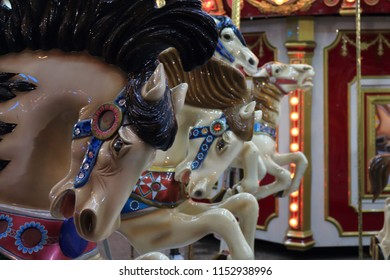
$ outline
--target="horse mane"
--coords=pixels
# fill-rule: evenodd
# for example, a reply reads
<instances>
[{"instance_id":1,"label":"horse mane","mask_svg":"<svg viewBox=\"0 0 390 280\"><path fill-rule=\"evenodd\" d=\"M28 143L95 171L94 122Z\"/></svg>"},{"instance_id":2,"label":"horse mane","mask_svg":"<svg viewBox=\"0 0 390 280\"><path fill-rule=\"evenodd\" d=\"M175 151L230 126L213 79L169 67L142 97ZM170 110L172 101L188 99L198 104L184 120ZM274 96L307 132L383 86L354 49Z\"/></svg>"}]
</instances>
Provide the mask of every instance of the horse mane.
<instances>
[{"instance_id":1,"label":"horse mane","mask_svg":"<svg viewBox=\"0 0 390 280\"><path fill-rule=\"evenodd\" d=\"M169 47L175 47L179 52L183 61L183 68L187 71L201 65L213 55L218 38L213 19L201 11L201 2L197 0L166 0L166 5L161 8L156 8L153 0L140 0L136 1L122 0L38 0L34 1L18 0L10 0L11 9L4 5L0 5L0 54L5 54L11 52L17 52L27 49L35 50L39 49L43 50L58 49L68 52L73 51L86 51L93 56L102 57L107 63L116 65L126 72L140 72L144 67L145 61L155 61L161 51Z\"/></svg>"},{"instance_id":2,"label":"horse mane","mask_svg":"<svg viewBox=\"0 0 390 280\"><path fill-rule=\"evenodd\" d=\"M371 192L373 195L373 201L375 201L379 196L387 185L388 180L390 172L390 154L379 154L374 157L370 162L368 172L371 185Z\"/></svg>"},{"instance_id":3,"label":"horse mane","mask_svg":"<svg viewBox=\"0 0 390 280\"><path fill-rule=\"evenodd\" d=\"M129 75L128 94L128 114L132 115L132 111L137 111L139 116L134 122L139 138L148 143L166 149L172 145L173 137L158 137L165 133L173 135L177 128L176 119L160 112L159 119L153 122L147 122L142 120L151 121L150 110L157 104L153 103L147 106L141 102L136 102L141 84L134 85L131 80L142 76L142 84L148 79L155 69L159 53L169 47L177 48L183 62L183 68L187 71L205 63L213 54L217 43L218 37L213 19L201 10L201 0L166 0L166 5L160 8L155 7L155 1L149 0L37 0L33 1L21 0L9 0L11 7L0 3L0 55L18 52L25 50L46 50L57 49L67 52L86 52L91 55L103 59L106 63L115 65ZM4 102L15 97L14 91L21 91L21 87L4 91L0 84L0 102ZM5 123L0 121L0 127L4 134L12 132L16 124ZM162 102L169 102L164 108L158 104L160 110L172 110L172 99L165 97ZM0 158L0 170L4 169L9 161ZM132 91L135 95L134 99L130 96ZM5 75L13 73L0 73Z\"/></svg>"},{"instance_id":4,"label":"horse mane","mask_svg":"<svg viewBox=\"0 0 390 280\"><path fill-rule=\"evenodd\" d=\"M251 101L252 97L251 92L247 89L246 80L239 70L227 63L219 59L213 57L204 65L188 72L184 72L180 57L175 49L170 48L161 53L159 59L164 65L167 75L169 87L174 87L183 82L188 83L189 87L186 95L185 104L200 108L218 109L223 111L232 130L235 133L241 138L245 140L251 139L253 131L253 119L248 120L244 120L240 117L239 112L241 106Z\"/></svg>"}]
</instances>

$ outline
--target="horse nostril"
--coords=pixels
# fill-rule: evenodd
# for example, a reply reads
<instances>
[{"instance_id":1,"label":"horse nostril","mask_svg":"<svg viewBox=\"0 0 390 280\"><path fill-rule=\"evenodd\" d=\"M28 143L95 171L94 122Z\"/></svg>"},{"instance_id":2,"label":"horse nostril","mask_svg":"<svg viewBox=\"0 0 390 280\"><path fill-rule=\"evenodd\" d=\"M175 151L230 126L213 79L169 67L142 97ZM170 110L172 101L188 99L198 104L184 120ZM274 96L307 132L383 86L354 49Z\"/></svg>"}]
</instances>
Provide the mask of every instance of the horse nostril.
<instances>
[{"instance_id":1,"label":"horse nostril","mask_svg":"<svg viewBox=\"0 0 390 280\"><path fill-rule=\"evenodd\" d=\"M89 234L93 232L95 228L96 224L96 216L94 212L88 209L87 209L83 211L82 212L80 215L80 223L82 228L85 233Z\"/></svg>"},{"instance_id":2,"label":"horse nostril","mask_svg":"<svg viewBox=\"0 0 390 280\"><path fill-rule=\"evenodd\" d=\"M248 62L250 65L254 65L255 63L254 59L252 58L251 57L248 61Z\"/></svg>"},{"instance_id":3,"label":"horse nostril","mask_svg":"<svg viewBox=\"0 0 390 280\"><path fill-rule=\"evenodd\" d=\"M201 197L202 195L202 191L198 190L196 192L195 190L194 196L197 197Z\"/></svg>"}]
</instances>

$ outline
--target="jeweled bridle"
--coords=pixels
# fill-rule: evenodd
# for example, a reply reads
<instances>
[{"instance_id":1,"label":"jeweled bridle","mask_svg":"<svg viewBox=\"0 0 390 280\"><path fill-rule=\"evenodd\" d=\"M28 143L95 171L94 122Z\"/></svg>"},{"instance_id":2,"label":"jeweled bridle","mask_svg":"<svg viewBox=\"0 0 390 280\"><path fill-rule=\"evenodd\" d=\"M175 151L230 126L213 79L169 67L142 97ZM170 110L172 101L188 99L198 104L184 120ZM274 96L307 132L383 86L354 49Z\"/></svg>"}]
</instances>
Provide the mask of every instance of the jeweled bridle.
<instances>
[{"instance_id":1,"label":"jeweled bridle","mask_svg":"<svg viewBox=\"0 0 390 280\"><path fill-rule=\"evenodd\" d=\"M81 120L74 125L72 139L78 139L87 137L91 137L90 141L89 141L87 150L78 173L74 180L74 188L81 188L86 184L96 163L99 151L105 141L113 137L118 131L121 126L127 125L131 124L125 114L126 108L126 100L124 96L125 90L123 88L115 100L112 102L102 104L95 112L92 119Z\"/></svg>"}]
</instances>

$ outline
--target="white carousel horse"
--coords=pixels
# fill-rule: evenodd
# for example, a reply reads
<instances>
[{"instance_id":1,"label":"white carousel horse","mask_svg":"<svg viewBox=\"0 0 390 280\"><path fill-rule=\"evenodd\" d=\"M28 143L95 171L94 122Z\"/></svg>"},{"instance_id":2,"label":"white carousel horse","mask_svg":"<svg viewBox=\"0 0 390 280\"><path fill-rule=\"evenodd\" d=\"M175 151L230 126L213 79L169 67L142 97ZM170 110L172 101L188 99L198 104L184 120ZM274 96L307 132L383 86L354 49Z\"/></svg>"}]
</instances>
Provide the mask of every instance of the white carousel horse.
<instances>
[{"instance_id":1,"label":"white carousel horse","mask_svg":"<svg viewBox=\"0 0 390 280\"><path fill-rule=\"evenodd\" d=\"M276 129L279 123L280 102L282 97L299 88L303 89L312 87L313 68L305 64L285 64L277 62L270 62L257 69L258 60L255 54L248 48L242 34L227 16L215 17L219 34L219 40L214 56L238 68L242 68L248 76L253 77L254 89L254 97L257 103L256 108L262 110L263 119L255 124L252 142L258 148L260 159L256 168L256 153L252 147L245 155L252 158L244 161L240 157L231 166L244 168L244 178L234 186L232 190L228 190L227 197L233 192L249 192L254 194L256 198L260 199L279 192L283 197L297 190L308 164L306 157L302 152L294 152L286 154L280 154L276 152L276 145L275 141ZM268 173L275 177L275 181L258 189L258 183ZM296 169L292 180L291 173L281 166L295 163ZM202 192L197 187L194 191Z\"/></svg>"},{"instance_id":2,"label":"white carousel horse","mask_svg":"<svg viewBox=\"0 0 390 280\"><path fill-rule=\"evenodd\" d=\"M298 187L307 165L306 157L300 152L294 152L286 154L280 154L276 152L275 134L277 125L279 121L280 101L285 95L298 88L307 88L312 86L312 78L314 74L313 68L309 65L295 64L284 64L277 62L270 62L263 66L255 77L253 78L255 87L254 98L256 102L257 109L261 110L262 114L262 118L254 124L254 134L252 140L244 146L240 143L240 139L231 140L227 143L224 143L224 154L229 155L220 166L224 168L226 163L244 170L244 178L234 186L232 191L230 188L225 196L226 198L235 193L247 192L252 194L258 199L283 191L283 196L287 195L295 191ZM210 186L192 174L190 183L188 189L190 196L199 199L207 198L210 193ZM262 180L267 173L275 176L275 181L267 185L259 187L258 182ZM289 171L281 166L295 162L296 168L293 180ZM192 161L190 153L183 164L186 165L188 169ZM197 143L191 143L190 140L189 151L196 150ZM238 152L239 147L245 147L247 150L243 149Z\"/></svg>"},{"instance_id":3,"label":"white carousel horse","mask_svg":"<svg viewBox=\"0 0 390 280\"><path fill-rule=\"evenodd\" d=\"M218 149L217 145L221 141L238 138L250 139L252 134L254 103L246 104L246 99L242 97L246 89L244 77L238 70L216 59L212 59L205 65L188 73L183 72L179 58L174 50L162 52L160 59L167 71L170 87L178 81L190 83L184 107L177 116L179 129L172 147L165 152L158 152L151 168L147 171L141 177L122 212L122 218L120 232L127 237L131 245L141 254L153 251L182 247L193 243L208 234L215 233L222 237L226 242L232 259L254 259L254 238L258 209L258 203L251 194L239 194L221 203L215 204L196 202L186 196L184 186L180 182L186 182L192 174L178 164L186 157L187 152L188 134L190 127L214 124L213 129L207 136L207 143L210 153ZM208 157L194 172L195 176L205 178L214 184L224 169L219 167L224 157ZM231 130L226 131L222 126L226 125L226 119L231 120ZM220 83L220 77L224 76L224 82ZM190 106L190 100L198 106ZM223 112L226 116L221 119Z\"/></svg>"},{"instance_id":4,"label":"white carousel horse","mask_svg":"<svg viewBox=\"0 0 390 280\"><path fill-rule=\"evenodd\" d=\"M201 12L199 1L170 1L161 9L154 8L153 1L77 1L30 1L10 0L10 7L0 6L0 164L0 252L11 258L24 259L53 259L98 258L95 242L105 238L119 226L118 217L129 193L128 183L134 183L154 157L156 149L168 149L172 143L177 129L175 115L186 89L178 86L171 95L165 79L163 65L157 66L157 55L170 44L179 49L187 69L203 64L213 54L217 37L213 20ZM183 16L181 23L186 25L185 32L175 24L171 24L171 13ZM206 37L192 42L193 32Z\"/></svg>"},{"instance_id":5,"label":"white carousel horse","mask_svg":"<svg viewBox=\"0 0 390 280\"><path fill-rule=\"evenodd\" d=\"M373 195L373 201L375 201L379 196L388 184L388 181L390 173L390 154L379 154L373 158L370 162L368 171L369 177L371 184L371 192ZM390 257L390 199L389 197L385 199L384 216L384 223L382 228L376 235L371 238L370 251L371 255L373 259L383 259L388 260Z\"/></svg>"},{"instance_id":6,"label":"white carousel horse","mask_svg":"<svg viewBox=\"0 0 390 280\"><path fill-rule=\"evenodd\" d=\"M255 75L258 70L258 65L259 61L257 57L247 46L244 38L242 34L234 24L230 18L225 16L213 16L216 23L219 36L217 47L214 56L230 64L239 69L242 69L246 75L251 76Z\"/></svg>"}]
</instances>

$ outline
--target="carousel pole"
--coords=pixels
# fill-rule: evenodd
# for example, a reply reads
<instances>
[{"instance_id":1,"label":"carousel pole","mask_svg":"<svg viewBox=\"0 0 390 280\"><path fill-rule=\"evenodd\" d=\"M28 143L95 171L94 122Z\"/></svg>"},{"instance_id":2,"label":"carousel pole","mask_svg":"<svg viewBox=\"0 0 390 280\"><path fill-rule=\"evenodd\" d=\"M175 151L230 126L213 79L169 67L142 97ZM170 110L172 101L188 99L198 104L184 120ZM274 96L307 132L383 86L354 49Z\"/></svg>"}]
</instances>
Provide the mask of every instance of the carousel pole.
<instances>
[{"instance_id":1,"label":"carousel pole","mask_svg":"<svg viewBox=\"0 0 390 280\"><path fill-rule=\"evenodd\" d=\"M360 7L360 0L357 0L356 3L356 54L357 88L357 92L358 96L361 96L361 42ZM362 203L363 189L359 188L358 193L358 229L359 237L358 235L359 253L359 260L363 259L363 236L362 238L363 227ZM363 123L362 117L364 116L360 115L359 118L359 123ZM361 166L361 163L358 164Z\"/></svg>"},{"instance_id":2,"label":"carousel pole","mask_svg":"<svg viewBox=\"0 0 390 280\"><path fill-rule=\"evenodd\" d=\"M241 10L241 0L232 0L232 13L231 17L234 24L235 26L236 24L237 28L240 28Z\"/></svg>"}]
</instances>

